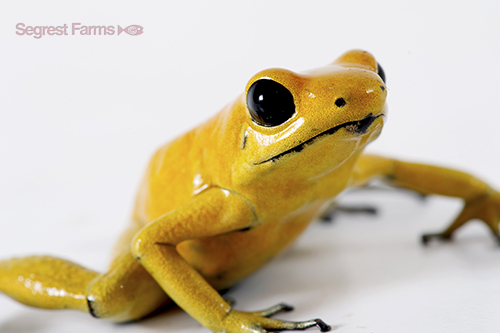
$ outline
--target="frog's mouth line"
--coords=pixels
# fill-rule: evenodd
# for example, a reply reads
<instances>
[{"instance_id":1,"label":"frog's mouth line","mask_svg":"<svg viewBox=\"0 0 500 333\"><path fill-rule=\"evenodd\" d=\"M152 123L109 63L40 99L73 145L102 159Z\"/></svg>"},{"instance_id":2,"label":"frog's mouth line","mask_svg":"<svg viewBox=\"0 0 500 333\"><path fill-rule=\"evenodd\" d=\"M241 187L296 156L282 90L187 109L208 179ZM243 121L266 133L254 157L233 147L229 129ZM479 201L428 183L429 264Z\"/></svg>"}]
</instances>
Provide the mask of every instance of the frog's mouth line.
<instances>
[{"instance_id":1,"label":"frog's mouth line","mask_svg":"<svg viewBox=\"0 0 500 333\"><path fill-rule=\"evenodd\" d=\"M259 165L268 162L274 162L286 155L292 153L301 151L308 145L319 138L324 136L333 134L342 128L344 128L349 132L357 134L364 134L368 128L380 115L374 116L371 113L362 119L349 122L338 125L319 134L296 146L270 158L260 162L254 163L254 165Z\"/></svg>"}]
</instances>

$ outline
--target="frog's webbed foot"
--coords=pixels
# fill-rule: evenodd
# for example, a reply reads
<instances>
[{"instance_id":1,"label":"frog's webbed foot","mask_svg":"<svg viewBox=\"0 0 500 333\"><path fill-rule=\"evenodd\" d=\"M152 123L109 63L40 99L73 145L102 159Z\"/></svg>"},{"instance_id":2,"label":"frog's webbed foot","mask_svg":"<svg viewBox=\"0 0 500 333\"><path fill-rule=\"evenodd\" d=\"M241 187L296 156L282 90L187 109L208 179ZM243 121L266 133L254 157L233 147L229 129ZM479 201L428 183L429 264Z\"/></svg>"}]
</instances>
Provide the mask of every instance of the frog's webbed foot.
<instances>
[{"instance_id":1,"label":"frog's webbed foot","mask_svg":"<svg viewBox=\"0 0 500 333\"><path fill-rule=\"evenodd\" d=\"M338 213L356 214L360 214L377 215L377 208L371 206L355 205L351 206L341 205L335 204L326 211L323 214L320 218L321 222L329 222L333 221Z\"/></svg>"}]
</instances>

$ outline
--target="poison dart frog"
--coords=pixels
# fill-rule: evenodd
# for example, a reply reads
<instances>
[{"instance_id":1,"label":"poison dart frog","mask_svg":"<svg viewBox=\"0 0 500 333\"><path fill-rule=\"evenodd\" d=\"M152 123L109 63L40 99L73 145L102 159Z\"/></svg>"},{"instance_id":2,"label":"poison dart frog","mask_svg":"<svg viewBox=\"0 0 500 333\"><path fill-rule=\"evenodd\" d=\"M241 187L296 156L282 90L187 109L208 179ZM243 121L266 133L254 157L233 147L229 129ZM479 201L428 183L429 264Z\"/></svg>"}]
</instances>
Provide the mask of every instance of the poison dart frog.
<instances>
[{"instance_id":1,"label":"poison dart frog","mask_svg":"<svg viewBox=\"0 0 500 333\"><path fill-rule=\"evenodd\" d=\"M330 330L330 326L320 319L292 322L271 318L278 312L292 310L291 305L279 304L257 312L238 312L219 293L257 270L295 241L308 225L322 214L336 196L347 188L363 186L377 179L425 194L434 194L462 198L465 204L455 221L443 232L423 235L424 243L432 238L449 239L455 230L471 219L483 220L499 241L500 193L475 177L459 171L402 161L363 153L364 148L379 136L386 119L386 88L384 72L373 56L366 51L354 50L345 53L332 63L321 68L299 73L283 69L270 69L259 72L250 79L243 94L206 122L163 146L152 157L139 189L129 227L119 239L108 272L99 273L62 259L45 256L34 256L0 261L0 291L26 305L50 309L77 309L98 317L121 322L143 318L165 304L174 302L202 325L213 332L262 332L305 329L315 326L322 332Z\"/></svg>"}]
</instances>

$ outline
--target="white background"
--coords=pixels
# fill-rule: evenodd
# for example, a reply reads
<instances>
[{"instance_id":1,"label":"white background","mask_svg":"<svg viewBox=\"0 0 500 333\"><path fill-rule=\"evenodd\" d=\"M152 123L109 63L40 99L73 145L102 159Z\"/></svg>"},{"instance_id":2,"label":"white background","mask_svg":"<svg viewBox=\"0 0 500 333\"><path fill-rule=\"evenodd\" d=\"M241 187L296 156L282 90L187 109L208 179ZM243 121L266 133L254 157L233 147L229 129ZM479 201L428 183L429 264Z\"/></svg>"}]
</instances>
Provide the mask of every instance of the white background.
<instances>
[{"instance_id":1,"label":"white background","mask_svg":"<svg viewBox=\"0 0 500 333\"><path fill-rule=\"evenodd\" d=\"M1 1L0 15L0 258L40 253L65 257L95 270L105 270L113 240L125 226L137 186L149 156L157 147L205 120L242 92L248 79L256 72L272 66L299 71L327 64L348 49L362 48L372 52L387 72L389 119L382 136L368 150L406 159L456 167L474 173L499 188L500 63L500 5L499 1L341 1L148 1ZM230 294L238 300L237 309L254 310L284 301L294 304L297 310L280 317L293 320L321 317L340 332L497 332L500 327L499 306L500 251L482 225L472 224L462 230L455 244L422 247L417 240L421 232L442 229L459 210L459 203L448 199L431 199L424 204L413 196L399 193L369 192L347 195L346 201L376 204L381 210L379 217L342 216L332 225L313 225L293 249L244 282ZM117 325L76 312L29 309L0 294L0 332L207 332L181 311L130 325ZM136 24L145 28L141 36L44 36L40 39L16 35L16 24L56 26L66 24L127 26Z\"/></svg>"}]
</instances>

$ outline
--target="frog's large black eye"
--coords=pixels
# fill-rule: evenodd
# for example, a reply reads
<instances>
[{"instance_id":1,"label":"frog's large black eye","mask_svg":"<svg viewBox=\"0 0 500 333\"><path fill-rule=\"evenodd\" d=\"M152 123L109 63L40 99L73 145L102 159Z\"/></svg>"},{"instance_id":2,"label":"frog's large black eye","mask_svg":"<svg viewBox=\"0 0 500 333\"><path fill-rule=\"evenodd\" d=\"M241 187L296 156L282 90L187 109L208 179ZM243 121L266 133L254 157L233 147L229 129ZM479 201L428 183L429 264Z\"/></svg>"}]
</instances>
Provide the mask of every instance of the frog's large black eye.
<instances>
[{"instance_id":1,"label":"frog's large black eye","mask_svg":"<svg viewBox=\"0 0 500 333\"><path fill-rule=\"evenodd\" d=\"M379 63L377 63L377 73L383 81L385 84L386 82L386 78L385 73L383 69Z\"/></svg>"},{"instance_id":2,"label":"frog's large black eye","mask_svg":"<svg viewBox=\"0 0 500 333\"><path fill-rule=\"evenodd\" d=\"M269 79L262 79L253 83L249 89L247 95L247 105L251 116L254 122L260 125L270 127L279 125L290 119L295 112L295 105L291 92L281 84Z\"/></svg>"}]
</instances>

